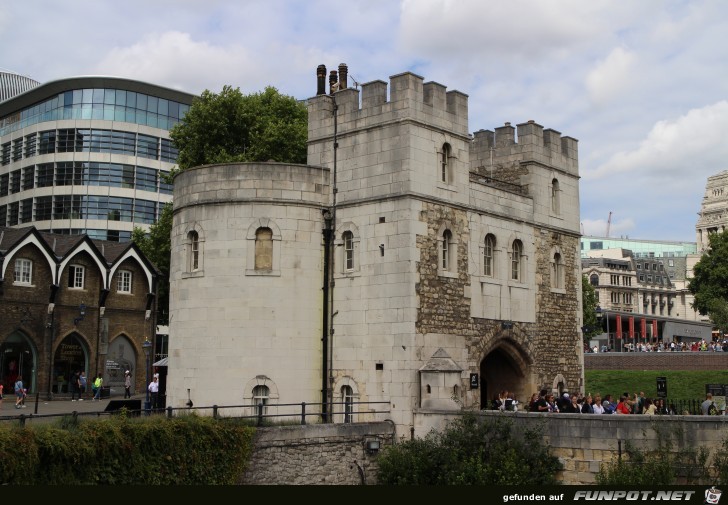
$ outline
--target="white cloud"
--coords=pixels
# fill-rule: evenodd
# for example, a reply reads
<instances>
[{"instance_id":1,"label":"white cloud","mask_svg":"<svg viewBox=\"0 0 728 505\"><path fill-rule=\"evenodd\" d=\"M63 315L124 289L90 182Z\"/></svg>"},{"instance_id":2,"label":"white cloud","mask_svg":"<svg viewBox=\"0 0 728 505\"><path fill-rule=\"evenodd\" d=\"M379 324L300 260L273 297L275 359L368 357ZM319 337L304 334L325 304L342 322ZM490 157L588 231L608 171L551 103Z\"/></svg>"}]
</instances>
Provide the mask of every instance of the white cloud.
<instances>
[{"instance_id":1,"label":"white cloud","mask_svg":"<svg viewBox=\"0 0 728 505\"><path fill-rule=\"evenodd\" d=\"M658 177L663 184L666 179L673 178L683 179L688 170L692 177L709 176L725 168L725 161L728 157L728 145L725 141L725 133L728 129L728 101L724 100L692 111L674 120L664 120L657 122L637 149L617 152L590 176L597 177L613 176L623 172L648 178Z\"/></svg>"},{"instance_id":2,"label":"white cloud","mask_svg":"<svg viewBox=\"0 0 728 505\"><path fill-rule=\"evenodd\" d=\"M611 51L609 55L594 68L586 77L586 87L592 101L599 105L605 105L613 99L631 88L634 84L634 76L636 69L637 59L634 53L622 47L618 47Z\"/></svg>"}]
</instances>

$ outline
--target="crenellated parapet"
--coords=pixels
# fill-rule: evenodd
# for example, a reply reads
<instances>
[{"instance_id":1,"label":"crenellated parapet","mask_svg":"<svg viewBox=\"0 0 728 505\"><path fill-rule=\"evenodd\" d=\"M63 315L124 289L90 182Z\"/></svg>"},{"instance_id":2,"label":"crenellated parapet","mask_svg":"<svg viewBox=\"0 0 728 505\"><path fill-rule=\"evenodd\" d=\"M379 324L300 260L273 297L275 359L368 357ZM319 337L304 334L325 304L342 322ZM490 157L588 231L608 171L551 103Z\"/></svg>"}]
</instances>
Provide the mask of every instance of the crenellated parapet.
<instances>
[{"instance_id":1,"label":"crenellated parapet","mask_svg":"<svg viewBox=\"0 0 728 505\"><path fill-rule=\"evenodd\" d=\"M450 132L464 136L468 135L468 96L456 90L447 91L446 87L436 82L424 82L423 77L410 72L404 72L390 77L389 86L385 81L377 80L362 84L360 90L346 87L336 90L329 94L320 94L308 100L309 120L309 144L332 137L334 124L333 109L337 106L337 133L344 136L349 132L383 125L409 119L423 124L432 129Z\"/></svg>"},{"instance_id":2,"label":"crenellated parapet","mask_svg":"<svg viewBox=\"0 0 728 505\"><path fill-rule=\"evenodd\" d=\"M531 120L525 123L518 124L516 129L508 123L493 130L480 130L475 132L471 148L470 162L472 171L487 173L492 170L496 173L501 172L523 162L531 161L552 167L572 175L578 175L578 140L568 136L562 136L560 132L552 129L545 129L540 125Z\"/></svg>"}]
</instances>

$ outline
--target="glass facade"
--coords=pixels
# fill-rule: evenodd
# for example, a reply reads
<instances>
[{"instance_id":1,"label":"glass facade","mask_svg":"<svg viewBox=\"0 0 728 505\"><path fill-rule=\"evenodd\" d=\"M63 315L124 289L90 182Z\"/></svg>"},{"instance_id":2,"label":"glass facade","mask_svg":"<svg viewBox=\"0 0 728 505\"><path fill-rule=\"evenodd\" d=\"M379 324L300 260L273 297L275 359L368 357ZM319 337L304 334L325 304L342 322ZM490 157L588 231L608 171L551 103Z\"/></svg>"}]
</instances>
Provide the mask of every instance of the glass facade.
<instances>
[{"instance_id":1,"label":"glass facade","mask_svg":"<svg viewBox=\"0 0 728 505\"><path fill-rule=\"evenodd\" d=\"M139 124L165 130L169 130L182 119L189 109L189 105L141 93L116 89L79 89L66 91L0 119L0 137L26 127L43 122L70 119L96 119Z\"/></svg>"},{"instance_id":2,"label":"glass facade","mask_svg":"<svg viewBox=\"0 0 728 505\"><path fill-rule=\"evenodd\" d=\"M99 77L79 77L41 85L26 93L1 104L0 131L0 226L36 225L40 229L62 234L87 234L92 238L121 241L129 241L133 226L147 227L155 222L162 206L171 200L172 187L168 176L179 153L168 135L169 130L183 119L192 102L192 95L136 81Z\"/></svg>"},{"instance_id":3,"label":"glass facade","mask_svg":"<svg viewBox=\"0 0 728 505\"><path fill-rule=\"evenodd\" d=\"M581 258L588 258L588 251L622 248L631 250L635 258L653 258L676 257L683 257L689 254L696 254L698 245L694 242L675 242L651 240L643 240L623 238L618 238L593 237L585 236L581 238Z\"/></svg>"}]
</instances>

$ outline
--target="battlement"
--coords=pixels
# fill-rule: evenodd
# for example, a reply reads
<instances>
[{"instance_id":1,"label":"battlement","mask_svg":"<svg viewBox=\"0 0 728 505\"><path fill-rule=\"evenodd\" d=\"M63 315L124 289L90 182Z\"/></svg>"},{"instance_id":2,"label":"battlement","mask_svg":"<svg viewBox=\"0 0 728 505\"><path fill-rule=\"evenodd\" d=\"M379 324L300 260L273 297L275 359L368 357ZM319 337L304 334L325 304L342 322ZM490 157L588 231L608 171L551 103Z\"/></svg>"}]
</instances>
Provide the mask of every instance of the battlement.
<instances>
[{"instance_id":1,"label":"battlement","mask_svg":"<svg viewBox=\"0 0 728 505\"><path fill-rule=\"evenodd\" d=\"M577 173L578 167L578 141L572 137L562 136L560 132L552 129L545 129L535 121L531 120L525 123L518 124L515 128L509 123L491 130L479 130L474 133L471 149L471 171L484 166L496 166L511 165L515 162L524 161L534 161L553 166L571 173Z\"/></svg>"},{"instance_id":2,"label":"battlement","mask_svg":"<svg viewBox=\"0 0 728 505\"><path fill-rule=\"evenodd\" d=\"M349 131L360 130L362 126L371 127L408 119L423 123L436 130L441 130L445 133L468 136L468 95L455 90L448 91L444 85L434 82L424 82L424 78L411 72L406 72L391 76L388 84L380 79L361 84L361 91L348 87L346 82L336 83L333 71L330 81L332 86L329 94L322 94L321 76L325 74L325 67L319 66L319 94L308 100L309 116L309 140L314 142L332 135L334 104L337 109L337 123L338 133L345 134Z\"/></svg>"}]
</instances>

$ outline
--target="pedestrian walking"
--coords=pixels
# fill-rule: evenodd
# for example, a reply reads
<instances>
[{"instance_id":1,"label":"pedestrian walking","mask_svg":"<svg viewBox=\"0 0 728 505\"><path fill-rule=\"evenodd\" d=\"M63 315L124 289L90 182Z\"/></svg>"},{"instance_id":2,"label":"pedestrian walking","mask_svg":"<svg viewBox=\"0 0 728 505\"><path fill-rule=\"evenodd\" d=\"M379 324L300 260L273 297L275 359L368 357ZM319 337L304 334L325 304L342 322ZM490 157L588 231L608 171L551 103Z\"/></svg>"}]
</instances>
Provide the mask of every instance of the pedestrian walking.
<instances>
[{"instance_id":1,"label":"pedestrian walking","mask_svg":"<svg viewBox=\"0 0 728 505\"><path fill-rule=\"evenodd\" d=\"M87 386L87 379L85 375L85 371L81 371L79 375L79 401L83 401L83 397L85 393Z\"/></svg>"},{"instance_id":2,"label":"pedestrian walking","mask_svg":"<svg viewBox=\"0 0 728 505\"><path fill-rule=\"evenodd\" d=\"M150 394L150 401L152 410L157 408L157 404L159 388L158 378L155 376L148 386L148 390Z\"/></svg>"},{"instance_id":3,"label":"pedestrian walking","mask_svg":"<svg viewBox=\"0 0 728 505\"><path fill-rule=\"evenodd\" d=\"M103 379L101 376L97 376L94 381L92 388L94 395L93 400L95 401L99 401L100 399L102 388L103 383Z\"/></svg>"},{"instance_id":4,"label":"pedestrian walking","mask_svg":"<svg viewBox=\"0 0 728 505\"><path fill-rule=\"evenodd\" d=\"M76 396L80 397L79 374L78 370L77 372L72 373L69 382L69 387L71 395L71 401L76 401Z\"/></svg>"},{"instance_id":5,"label":"pedestrian walking","mask_svg":"<svg viewBox=\"0 0 728 505\"><path fill-rule=\"evenodd\" d=\"M16 397L15 409L26 408L24 401L26 395L26 391L21 378L18 378L14 386Z\"/></svg>"},{"instance_id":6,"label":"pedestrian walking","mask_svg":"<svg viewBox=\"0 0 728 505\"><path fill-rule=\"evenodd\" d=\"M129 370L125 370L125 381L124 386L125 390L124 399L131 398L131 375Z\"/></svg>"}]
</instances>

